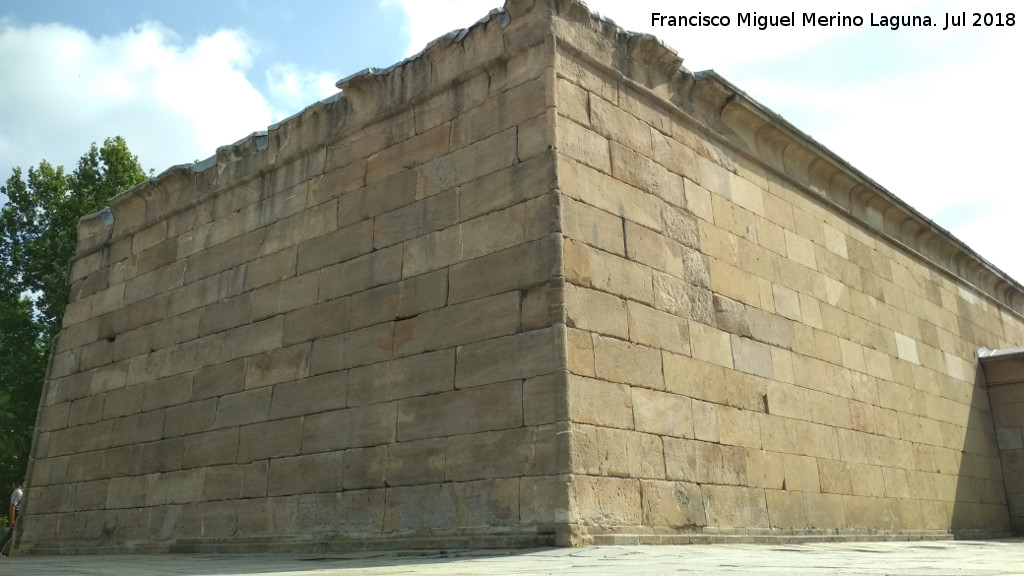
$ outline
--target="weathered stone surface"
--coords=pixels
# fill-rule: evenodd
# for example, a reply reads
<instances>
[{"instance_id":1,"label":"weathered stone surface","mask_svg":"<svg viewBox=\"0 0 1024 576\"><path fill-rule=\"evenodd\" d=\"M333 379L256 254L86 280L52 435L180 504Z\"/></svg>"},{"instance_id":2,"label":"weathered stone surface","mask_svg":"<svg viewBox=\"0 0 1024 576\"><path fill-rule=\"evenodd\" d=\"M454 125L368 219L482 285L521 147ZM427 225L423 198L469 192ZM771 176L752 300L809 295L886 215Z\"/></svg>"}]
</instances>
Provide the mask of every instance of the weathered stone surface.
<instances>
[{"instance_id":1,"label":"weathered stone surface","mask_svg":"<svg viewBox=\"0 0 1024 576\"><path fill-rule=\"evenodd\" d=\"M235 462L238 451L239 435L238 428L230 428L222 430L217 430L189 436L185 441L183 460L183 466L187 468L196 468L221 464L229 464Z\"/></svg>"},{"instance_id":2,"label":"weathered stone surface","mask_svg":"<svg viewBox=\"0 0 1024 576\"><path fill-rule=\"evenodd\" d=\"M1014 353L979 372L976 350L1024 345L1021 288L837 158L713 74L692 75L661 44L596 20L576 2L512 0L469 30L439 40L411 60L343 80L342 92L188 170L177 168L112 201L113 225L96 215L80 223L78 253L69 268L69 303L49 367L30 470L29 498L19 545L38 553L137 549L288 550L664 542L738 538L993 535L1024 524L1021 367Z\"/></svg>"},{"instance_id":3,"label":"weathered stone surface","mask_svg":"<svg viewBox=\"0 0 1024 576\"><path fill-rule=\"evenodd\" d=\"M706 525L706 519L699 485L681 482L650 481L646 480L641 483L643 499L643 524L649 526L665 526L675 528L692 528Z\"/></svg>"},{"instance_id":4,"label":"weathered stone surface","mask_svg":"<svg viewBox=\"0 0 1024 576\"><path fill-rule=\"evenodd\" d=\"M443 437L391 444L387 448L387 461L385 479L389 486L410 485L440 482L444 481L447 440Z\"/></svg>"},{"instance_id":5,"label":"weathered stone surface","mask_svg":"<svg viewBox=\"0 0 1024 576\"><path fill-rule=\"evenodd\" d=\"M515 333L519 317L519 296L517 292L507 292L424 313L409 319L395 323L395 354L401 356L450 347Z\"/></svg>"},{"instance_id":6,"label":"weathered stone surface","mask_svg":"<svg viewBox=\"0 0 1024 576\"><path fill-rule=\"evenodd\" d=\"M690 398L658 391L638 389L634 388L632 392L632 402L635 427L638 431L642 431L660 435L681 438L692 438L694 434L694 426L691 408L692 402Z\"/></svg>"},{"instance_id":7,"label":"weathered stone surface","mask_svg":"<svg viewBox=\"0 0 1024 576\"><path fill-rule=\"evenodd\" d=\"M393 323L386 323L314 341L309 352L309 373L314 375L359 366L363 366L392 358L394 327Z\"/></svg>"},{"instance_id":8,"label":"weathered stone surface","mask_svg":"<svg viewBox=\"0 0 1024 576\"><path fill-rule=\"evenodd\" d=\"M451 266L449 298L450 303L456 303L517 289L527 288L549 281L555 274L553 256L552 238L547 238L524 244ZM492 233L494 226L501 230L505 225L497 223L485 228ZM470 238L464 238L465 243L471 242Z\"/></svg>"},{"instance_id":9,"label":"weathered stone surface","mask_svg":"<svg viewBox=\"0 0 1024 576\"><path fill-rule=\"evenodd\" d=\"M327 453L305 455L288 458L277 458L270 461L268 488L268 495L273 496L296 494L303 494L340 491L343 486L344 452L329 452Z\"/></svg>"},{"instance_id":10,"label":"weathered stone surface","mask_svg":"<svg viewBox=\"0 0 1024 576\"><path fill-rule=\"evenodd\" d=\"M503 381L516 380L552 373L561 368L557 353L559 334L555 329L549 329L532 331L460 346L457 351L455 378L455 387L462 388Z\"/></svg>"},{"instance_id":11,"label":"weathered stone surface","mask_svg":"<svg viewBox=\"0 0 1024 576\"><path fill-rule=\"evenodd\" d=\"M565 288L565 298L567 325L572 327L621 338L628 338L628 319L626 311L625 302L620 298L600 292L567 284Z\"/></svg>"},{"instance_id":12,"label":"weathered stone surface","mask_svg":"<svg viewBox=\"0 0 1024 576\"><path fill-rule=\"evenodd\" d=\"M324 452L356 447L372 446L394 442L396 438L396 402L391 402L321 413L303 418L301 433L301 448L304 453Z\"/></svg>"},{"instance_id":13,"label":"weathered stone surface","mask_svg":"<svg viewBox=\"0 0 1024 576\"><path fill-rule=\"evenodd\" d=\"M296 270L299 274L319 269L339 263L345 262L372 250L373 230L371 221L365 221L348 226L318 237L312 238L298 245Z\"/></svg>"},{"instance_id":14,"label":"weathered stone surface","mask_svg":"<svg viewBox=\"0 0 1024 576\"><path fill-rule=\"evenodd\" d=\"M296 455L300 453L302 446L303 423L302 418L286 419L248 425L240 428L239 448L237 462L243 464L258 460Z\"/></svg>"},{"instance_id":15,"label":"weathered stone surface","mask_svg":"<svg viewBox=\"0 0 1024 576\"><path fill-rule=\"evenodd\" d=\"M587 476L577 476L570 486L570 516L574 521L599 526L622 526L639 525L643 518L641 487L640 481L636 479Z\"/></svg>"},{"instance_id":16,"label":"weathered stone surface","mask_svg":"<svg viewBox=\"0 0 1024 576\"><path fill-rule=\"evenodd\" d=\"M454 481L544 475L567 472L567 463L560 463L554 432L550 426L534 428L525 427L456 436L448 439L444 470L445 481Z\"/></svg>"},{"instance_id":17,"label":"weathered stone surface","mask_svg":"<svg viewBox=\"0 0 1024 576\"><path fill-rule=\"evenodd\" d=\"M574 422L629 429L633 427L632 395L629 386L599 380L570 375L568 386L568 408L570 420Z\"/></svg>"},{"instance_id":18,"label":"weathered stone surface","mask_svg":"<svg viewBox=\"0 0 1024 576\"><path fill-rule=\"evenodd\" d=\"M768 509L764 490L734 486L701 485L701 490L704 497L708 524L728 528L765 528L769 527Z\"/></svg>"},{"instance_id":19,"label":"weathered stone surface","mask_svg":"<svg viewBox=\"0 0 1024 576\"><path fill-rule=\"evenodd\" d=\"M334 372L321 375L278 384L274 387L269 416L273 420L295 416L306 415L345 407L347 403L348 385L347 372Z\"/></svg>"},{"instance_id":20,"label":"weathered stone surface","mask_svg":"<svg viewBox=\"0 0 1024 576\"><path fill-rule=\"evenodd\" d=\"M398 441L447 436L522 426L522 384L519 380L463 389L424 397L402 399L398 404Z\"/></svg>"},{"instance_id":21,"label":"weathered stone surface","mask_svg":"<svg viewBox=\"0 0 1024 576\"><path fill-rule=\"evenodd\" d=\"M595 368L597 377L601 379L654 389L664 389L664 380L660 350L595 335L594 342Z\"/></svg>"},{"instance_id":22,"label":"weathered stone surface","mask_svg":"<svg viewBox=\"0 0 1024 576\"><path fill-rule=\"evenodd\" d=\"M370 404L449 391L455 389L455 377L456 363L454 350L448 349L435 352L431 352L357 368L349 371L348 396L348 405L353 406Z\"/></svg>"},{"instance_id":23,"label":"weathered stone surface","mask_svg":"<svg viewBox=\"0 0 1024 576\"><path fill-rule=\"evenodd\" d=\"M319 286L316 293L319 301L329 300L399 280L402 273L402 251L400 247L392 247L376 251L342 263L322 269L319 274Z\"/></svg>"},{"instance_id":24,"label":"weathered stone surface","mask_svg":"<svg viewBox=\"0 0 1024 576\"><path fill-rule=\"evenodd\" d=\"M368 488L381 487L385 486L385 474L388 461L388 446L384 445L370 447L349 449L345 451L343 472L343 488L348 491Z\"/></svg>"},{"instance_id":25,"label":"weathered stone surface","mask_svg":"<svg viewBox=\"0 0 1024 576\"><path fill-rule=\"evenodd\" d=\"M407 279L355 294L346 303L350 302L349 326L354 329L401 318L407 318L428 311L441 308L448 303L448 274L441 270ZM340 325L338 332L344 330L345 325Z\"/></svg>"}]
</instances>

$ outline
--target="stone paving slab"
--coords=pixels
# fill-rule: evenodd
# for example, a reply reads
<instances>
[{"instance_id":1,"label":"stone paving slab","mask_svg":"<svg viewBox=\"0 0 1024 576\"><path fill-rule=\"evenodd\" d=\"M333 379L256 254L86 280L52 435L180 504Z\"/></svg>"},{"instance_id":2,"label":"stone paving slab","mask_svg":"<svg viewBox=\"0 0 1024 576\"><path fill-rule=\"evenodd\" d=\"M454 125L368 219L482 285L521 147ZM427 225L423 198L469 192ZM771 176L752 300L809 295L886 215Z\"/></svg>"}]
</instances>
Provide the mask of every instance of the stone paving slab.
<instances>
[{"instance_id":1,"label":"stone paving slab","mask_svg":"<svg viewBox=\"0 0 1024 576\"><path fill-rule=\"evenodd\" d=\"M0 574L60 576L199 576L429 575L474 576L507 574L528 575L614 575L618 576L691 575L725 576L748 575L768 576L781 575L815 576L819 575L984 576L1024 576L1024 539L985 541L830 543L767 545L612 546L565 549L478 551L393 552L309 555L212 555L206 554L13 557L0 559Z\"/></svg>"}]
</instances>

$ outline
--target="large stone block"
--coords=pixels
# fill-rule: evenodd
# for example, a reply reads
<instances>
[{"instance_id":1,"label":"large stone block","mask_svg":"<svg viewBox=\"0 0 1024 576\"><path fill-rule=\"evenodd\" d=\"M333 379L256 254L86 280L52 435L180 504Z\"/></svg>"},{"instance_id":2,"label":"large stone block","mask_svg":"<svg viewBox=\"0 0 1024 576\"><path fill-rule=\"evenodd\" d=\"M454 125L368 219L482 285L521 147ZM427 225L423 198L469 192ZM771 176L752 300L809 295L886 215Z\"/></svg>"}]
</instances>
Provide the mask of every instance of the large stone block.
<instances>
[{"instance_id":1,"label":"large stone block","mask_svg":"<svg viewBox=\"0 0 1024 576\"><path fill-rule=\"evenodd\" d=\"M487 138L426 162L419 171L419 188L431 190L447 190L511 166L516 162L518 140L516 128L510 128Z\"/></svg>"},{"instance_id":2,"label":"large stone block","mask_svg":"<svg viewBox=\"0 0 1024 576\"><path fill-rule=\"evenodd\" d=\"M660 391L635 388L632 391L632 400L633 414L636 430L664 436L669 436L677 438L694 438L694 426L692 408L692 402L690 398Z\"/></svg>"},{"instance_id":3,"label":"large stone block","mask_svg":"<svg viewBox=\"0 0 1024 576\"><path fill-rule=\"evenodd\" d=\"M321 270L319 276L319 287L316 293L319 301L329 300L399 280L402 274L402 265L403 251L400 245L376 251Z\"/></svg>"},{"instance_id":4,"label":"large stone block","mask_svg":"<svg viewBox=\"0 0 1024 576\"><path fill-rule=\"evenodd\" d=\"M684 318L632 301L627 301L627 310L630 341L646 346L686 355L690 354L689 324Z\"/></svg>"},{"instance_id":5,"label":"large stone block","mask_svg":"<svg viewBox=\"0 0 1024 576\"><path fill-rule=\"evenodd\" d=\"M564 371L552 374L530 378L523 383L523 399L524 425L552 424L558 422L564 422L568 420L567 403L567 375Z\"/></svg>"},{"instance_id":6,"label":"large stone block","mask_svg":"<svg viewBox=\"0 0 1024 576\"><path fill-rule=\"evenodd\" d=\"M327 411L342 408L347 405L348 383L348 372L341 371L305 378L291 382L284 382L274 386L269 418L273 420L297 416L314 414L321 411Z\"/></svg>"},{"instance_id":7,"label":"large stone block","mask_svg":"<svg viewBox=\"0 0 1024 576\"><path fill-rule=\"evenodd\" d=\"M282 339L284 345L313 340L342 333L349 330L351 323L350 317L351 298L337 298L325 302L291 311L285 315Z\"/></svg>"},{"instance_id":8,"label":"large stone block","mask_svg":"<svg viewBox=\"0 0 1024 576\"><path fill-rule=\"evenodd\" d=\"M569 503L571 520L575 523L594 526L634 526L640 524L643 517L642 496L640 480L628 478L614 478L591 476L576 476L570 485Z\"/></svg>"},{"instance_id":9,"label":"large stone block","mask_svg":"<svg viewBox=\"0 0 1024 576\"><path fill-rule=\"evenodd\" d=\"M440 483L417 486L396 486L388 488L383 526L386 531L412 531L426 529L436 526L454 526L456 514L454 483Z\"/></svg>"},{"instance_id":10,"label":"large stone block","mask_svg":"<svg viewBox=\"0 0 1024 576\"><path fill-rule=\"evenodd\" d=\"M567 459L556 444L555 429L550 426L525 427L455 436L448 439L444 467L445 481L457 481L556 474L567 472Z\"/></svg>"},{"instance_id":11,"label":"large stone block","mask_svg":"<svg viewBox=\"0 0 1024 576\"><path fill-rule=\"evenodd\" d=\"M627 342L595 335L594 340L595 368L597 378L646 388L659 389L665 388L662 366L662 355L659 349L635 345Z\"/></svg>"},{"instance_id":12,"label":"large stone block","mask_svg":"<svg viewBox=\"0 0 1024 576\"><path fill-rule=\"evenodd\" d=\"M389 246L432 232L442 230L458 222L458 196L455 190L449 190L375 217L372 224L372 248L377 249Z\"/></svg>"},{"instance_id":13,"label":"large stone block","mask_svg":"<svg viewBox=\"0 0 1024 576\"><path fill-rule=\"evenodd\" d=\"M401 318L408 318L424 312L443 307L448 303L449 275L444 269L391 283L355 294L350 299L350 326L355 329Z\"/></svg>"},{"instance_id":14,"label":"large stone block","mask_svg":"<svg viewBox=\"0 0 1024 576\"><path fill-rule=\"evenodd\" d=\"M295 494L305 494L340 491L343 487L342 479L345 468L345 452L329 452L285 458L270 459L268 490L268 496L281 496Z\"/></svg>"},{"instance_id":15,"label":"large stone block","mask_svg":"<svg viewBox=\"0 0 1024 576\"><path fill-rule=\"evenodd\" d=\"M386 178L369 183L343 195L338 198L338 207L337 223L340 229L409 204L415 199L416 173L411 170L404 170Z\"/></svg>"},{"instance_id":16,"label":"large stone block","mask_svg":"<svg viewBox=\"0 0 1024 576\"><path fill-rule=\"evenodd\" d=\"M625 339L629 335L628 319L625 303L622 299L609 294L570 284L565 284L566 322L567 326Z\"/></svg>"},{"instance_id":17,"label":"large stone block","mask_svg":"<svg viewBox=\"0 0 1024 576\"><path fill-rule=\"evenodd\" d=\"M523 523L549 524L566 523L570 520L569 479L568 475L556 476L525 477L520 480L520 518Z\"/></svg>"},{"instance_id":18,"label":"large stone block","mask_svg":"<svg viewBox=\"0 0 1024 576\"><path fill-rule=\"evenodd\" d=\"M467 144L475 142L515 125L535 116L544 111L544 100L536 97L538 93L543 93L545 86L545 78L539 78L521 84L501 93L496 97L489 98L480 105L457 117L452 126L452 148L457 149Z\"/></svg>"},{"instance_id":19,"label":"large stone block","mask_svg":"<svg viewBox=\"0 0 1024 576\"><path fill-rule=\"evenodd\" d=\"M309 371L311 345L306 343L266 352L252 356L246 359L245 384L246 389L258 388L280 383L298 380L307 376Z\"/></svg>"},{"instance_id":20,"label":"large stone block","mask_svg":"<svg viewBox=\"0 0 1024 576\"><path fill-rule=\"evenodd\" d=\"M391 358L394 339L394 323L386 323L317 340L312 343L309 355L309 373L313 375L381 362Z\"/></svg>"},{"instance_id":21,"label":"large stone block","mask_svg":"<svg viewBox=\"0 0 1024 576\"><path fill-rule=\"evenodd\" d=\"M650 305L654 303L653 276L652 269L622 257L592 249L583 244L566 238L563 247L563 256L566 261L566 279L575 284L641 302Z\"/></svg>"},{"instance_id":22,"label":"large stone block","mask_svg":"<svg viewBox=\"0 0 1024 576\"><path fill-rule=\"evenodd\" d=\"M195 401L166 409L164 420L164 438L183 436L209 430L215 426L218 398L208 398L201 400Z\"/></svg>"},{"instance_id":23,"label":"large stone block","mask_svg":"<svg viewBox=\"0 0 1024 576\"><path fill-rule=\"evenodd\" d=\"M203 489L203 471L199 469L192 469L153 475L148 478L148 504L153 505L176 504L187 504L199 500Z\"/></svg>"},{"instance_id":24,"label":"large stone block","mask_svg":"<svg viewBox=\"0 0 1024 576\"><path fill-rule=\"evenodd\" d=\"M403 356L465 344L516 333L519 317L520 298L518 292L506 292L495 295L423 313L415 317L397 322L395 326L395 339L394 348L396 356Z\"/></svg>"},{"instance_id":25,"label":"large stone block","mask_svg":"<svg viewBox=\"0 0 1024 576\"><path fill-rule=\"evenodd\" d=\"M301 448L303 453L334 451L348 448L372 446L396 442L396 420L397 408L395 402L390 402L327 412L301 418Z\"/></svg>"},{"instance_id":26,"label":"large stone block","mask_svg":"<svg viewBox=\"0 0 1024 576\"><path fill-rule=\"evenodd\" d=\"M556 239L550 236L542 239L512 247L464 262L453 265L450 270L449 284L449 303L453 304L513 290L528 288L547 282L557 275L554 258L556 249L553 244ZM504 229L504 225L500 223L487 225L488 234L493 234L493 229ZM463 241L468 245L472 240L467 236L468 228L463 228ZM464 256L468 259L474 256L465 253L464 248Z\"/></svg>"},{"instance_id":27,"label":"large stone block","mask_svg":"<svg viewBox=\"0 0 1024 576\"><path fill-rule=\"evenodd\" d=\"M613 215L621 217L654 230L662 230L662 219L661 214L663 201L636 188L622 182L610 176L606 168L602 172L586 166L586 159L581 163L559 156L558 163L559 185L562 192L570 197L600 209ZM581 135L593 135L593 133L580 128L573 128L573 130L582 130ZM571 122L565 122L570 126L576 126ZM565 138L574 138L571 134Z\"/></svg>"},{"instance_id":28,"label":"large stone block","mask_svg":"<svg viewBox=\"0 0 1024 576\"><path fill-rule=\"evenodd\" d=\"M344 262L367 253L373 249L373 220L367 220L306 240L297 246L297 262L281 263L282 273L287 273L289 264L300 274ZM259 265L265 258L253 264Z\"/></svg>"},{"instance_id":29,"label":"large stone block","mask_svg":"<svg viewBox=\"0 0 1024 576\"><path fill-rule=\"evenodd\" d=\"M670 204L684 208L686 204L683 178L670 171L655 161L650 159L653 155L650 150L651 139L646 137L652 132L648 127L644 127L636 136L645 140L642 147L635 148L627 147L613 141L610 145L612 174L618 179L660 198Z\"/></svg>"},{"instance_id":30,"label":"large stone block","mask_svg":"<svg viewBox=\"0 0 1024 576\"><path fill-rule=\"evenodd\" d=\"M391 444L387 446L387 460L385 478L387 485L392 486L439 483L445 481L445 466L448 440L444 438L430 438Z\"/></svg>"},{"instance_id":31,"label":"large stone block","mask_svg":"<svg viewBox=\"0 0 1024 576\"><path fill-rule=\"evenodd\" d=\"M205 367L197 371L193 379L193 389L192 396L193 400L201 400L239 391L243 389L245 376L245 359L241 359Z\"/></svg>"},{"instance_id":32,"label":"large stone block","mask_svg":"<svg viewBox=\"0 0 1024 576\"><path fill-rule=\"evenodd\" d=\"M264 460L245 465L238 465L210 466L206 468L203 490L203 500L221 500L262 497L266 496L268 461Z\"/></svg>"},{"instance_id":33,"label":"large stone block","mask_svg":"<svg viewBox=\"0 0 1024 576\"><path fill-rule=\"evenodd\" d=\"M253 424L241 427L239 431L239 446L237 462L241 464L245 464L258 460L297 455L301 452L303 441L303 419L301 417Z\"/></svg>"},{"instance_id":34,"label":"large stone block","mask_svg":"<svg viewBox=\"0 0 1024 576\"><path fill-rule=\"evenodd\" d=\"M770 527L765 490L738 486L701 485L701 489L704 499L708 525L726 528L766 528Z\"/></svg>"},{"instance_id":35,"label":"large stone block","mask_svg":"<svg viewBox=\"0 0 1024 576\"><path fill-rule=\"evenodd\" d=\"M455 387L463 388L511 380L518 380L552 373L560 368L558 349L560 333L552 328L548 328L469 344L458 347L455 368Z\"/></svg>"},{"instance_id":36,"label":"large stone block","mask_svg":"<svg viewBox=\"0 0 1024 576\"><path fill-rule=\"evenodd\" d=\"M267 420L273 392L271 388L249 390L234 394L223 396L219 398L215 425L220 428L243 425Z\"/></svg>"},{"instance_id":37,"label":"large stone block","mask_svg":"<svg viewBox=\"0 0 1024 576\"><path fill-rule=\"evenodd\" d=\"M522 384L519 380L463 389L427 396L400 400L398 404L397 435L399 441L439 437L518 427L522 425Z\"/></svg>"},{"instance_id":38,"label":"large stone block","mask_svg":"<svg viewBox=\"0 0 1024 576\"><path fill-rule=\"evenodd\" d=\"M502 170L489 174L459 187L459 213L462 219L467 220L510 207L541 195L549 194L556 185L554 155L543 155L528 160L522 161Z\"/></svg>"},{"instance_id":39,"label":"large stone block","mask_svg":"<svg viewBox=\"0 0 1024 576\"><path fill-rule=\"evenodd\" d=\"M624 229L621 217L616 216L594 207L567 197L562 199L562 230L565 236L577 240L604 251L620 255L625 255Z\"/></svg>"},{"instance_id":40,"label":"large stone block","mask_svg":"<svg viewBox=\"0 0 1024 576\"><path fill-rule=\"evenodd\" d=\"M570 375L568 385L568 406L569 418L571 422L627 429L632 429L634 425L631 390L627 385Z\"/></svg>"},{"instance_id":41,"label":"large stone block","mask_svg":"<svg viewBox=\"0 0 1024 576\"><path fill-rule=\"evenodd\" d=\"M692 528L706 525L706 519L699 485L682 482L652 481L646 480L641 482L643 501L643 524L647 526L678 528Z\"/></svg>"},{"instance_id":42,"label":"large stone block","mask_svg":"<svg viewBox=\"0 0 1024 576\"><path fill-rule=\"evenodd\" d=\"M343 485L345 490L373 488L385 486L386 472L388 461L388 446L383 445L345 450L343 474Z\"/></svg>"},{"instance_id":43,"label":"large stone block","mask_svg":"<svg viewBox=\"0 0 1024 576\"><path fill-rule=\"evenodd\" d=\"M455 372L456 368L455 351L451 349L436 351L351 369L348 373L348 406L356 406L370 404L449 391L455 389Z\"/></svg>"},{"instance_id":44,"label":"large stone block","mask_svg":"<svg viewBox=\"0 0 1024 576\"><path fill-rule=\"evenodd\" d=\"M366 182L370 183L425 162L436 157L442 156L448 152L451 126L447 124L443 124L432 129L402 141L369 157L366 168Z\"/></svg>"}]
</instances>

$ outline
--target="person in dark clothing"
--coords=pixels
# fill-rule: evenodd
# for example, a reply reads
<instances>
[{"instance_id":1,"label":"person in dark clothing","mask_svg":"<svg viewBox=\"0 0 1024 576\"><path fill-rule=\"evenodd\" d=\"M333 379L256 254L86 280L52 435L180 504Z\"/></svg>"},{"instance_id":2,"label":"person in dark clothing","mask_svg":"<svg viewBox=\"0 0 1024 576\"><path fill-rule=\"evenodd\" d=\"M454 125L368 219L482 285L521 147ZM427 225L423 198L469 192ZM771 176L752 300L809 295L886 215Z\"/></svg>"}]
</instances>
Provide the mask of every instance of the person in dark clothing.
<instances>
[{"instance_id":1,"label":"person in dark clothing","mask_svg":"<svg viewBox=\"0 0 1024 576\"><path fill-rule=\"evenodd\" d=\"M0 542L0 555L3 555L2 552L12 538L14 533L16 520L21 511L21 504L24 497L24 480L23 478L18 487L11 493L9 512L9 528L6 534Z\"/></svg>"}]
</instances>

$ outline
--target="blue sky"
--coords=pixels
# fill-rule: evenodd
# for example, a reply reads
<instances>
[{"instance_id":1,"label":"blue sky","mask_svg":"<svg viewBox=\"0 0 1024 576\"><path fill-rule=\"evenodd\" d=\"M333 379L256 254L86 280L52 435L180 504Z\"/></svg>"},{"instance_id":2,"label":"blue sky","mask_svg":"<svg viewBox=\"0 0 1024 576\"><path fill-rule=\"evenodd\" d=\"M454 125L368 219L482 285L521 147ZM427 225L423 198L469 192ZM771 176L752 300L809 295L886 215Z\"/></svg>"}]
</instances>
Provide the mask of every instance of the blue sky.
<instances>
[{"instance_id":1,"label":"blue sky","mask_svg":"<svg viewBox=\"0 0 1024 576\"><path fill-rule=\"evenodd\" d=\"M0 178L7 179L13 166L29 167L44 159L71 169L90 143L114 135L124 136L145 167L156 171L211 156L218 146L232 143L333 93L335 80L368 67L386 67L422 49L431 40L450 30L470 26L502 0L195 1L113 0L92 3L70 0L0 0ZM651 26L651 13L727 15L750 11L774 15L822 11L823 2L800 0L768 4L759 1L591 0L587 5L627 29L656 35L678 52L689 70L713 69L954 234L1010 275L1024 281L1024 261L1007 231L1017 229L1024 210L1024 187L1014 173L1022 153L1019 60L1024 51L1024 21L1012 27L971 27L942 31L946 14L1014 12L1018 4L1009 0L874 0L830 2L825 13L863 16L865 26L824 28L800 26L761 31L754 28L671 28ZM869 26L872 13L877 21L881 15L929 15L939 26L895 29Z\"/></svg>"},{"instance_id":2,"label":"blue sky","mask_svg":"<svg viewBox=\"0 0 1024 576\"><path fill-rule=\"evenodd\" d=\"M305 70L324 71L346 74L371 66L387 66L403 57L409 39L404 12L398 4L380 4L370 1L343 0L335 3L312 0L267 1L261 0L236 0L216 1L178 0L174 2L143 0L84 2L80 0L35 0L10 3L0 10L0 16L10 16L8 24L21 25L61 23L83 30L94 38L118 36L147 22L157 23L172 33L167 43L181 47L194 43L199 37L212 35L221 30L230 30L243 34L254 52L247 76L261 91L269 88L263 73L275 65L292 64Z\"/></svg>"}]
</instances>

